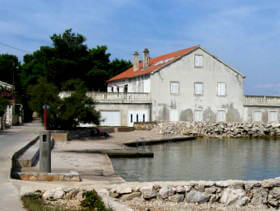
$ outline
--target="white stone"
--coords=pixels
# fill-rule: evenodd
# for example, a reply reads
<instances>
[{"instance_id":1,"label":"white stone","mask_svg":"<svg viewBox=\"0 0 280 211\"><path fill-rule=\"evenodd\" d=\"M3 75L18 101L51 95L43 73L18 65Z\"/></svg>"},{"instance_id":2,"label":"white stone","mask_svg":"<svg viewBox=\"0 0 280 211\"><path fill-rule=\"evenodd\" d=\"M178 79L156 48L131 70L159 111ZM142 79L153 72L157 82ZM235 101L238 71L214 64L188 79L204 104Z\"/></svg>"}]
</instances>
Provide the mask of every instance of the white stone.
<instances>
[{"instance_id":1,"label":"white stone","mask_svg":"<svg viewBox=\"0 0 280 211\"><path fill-rule=\"evenodd\" d=\"M53 194L54 196L55 191L56 190L53 189L45 191L43 195L42 196L44 200L49 200L53 199Z\"/></svg>"},{"instance_id":2,"label":"white stone","mask_svg":"<svg viewBox=\"0 0 280 211\"><path fill-rule=\"evenodd\" d=\"M171 187L167 186L163 186L160 190L159 192L159 196L163 199L165 199L174 194L174 193Z\"/></svg>"},{"instance_id":3,"label":"white stone","mask_svg":"<svg viewBox=\"0 0 280 211\"><path fill-rule=\"evenodd\" d=\"M119 186L121 187L116 188L116 192L120 194L125 194L132 193L132 188L127 186L125 187Z\"/></svg>"},{"instance_id":4,"label":"white stone","mask_svg":"<svg viewBox=\"0 0 280 211\"><path fill-rule=\"evenodd\" d=\"M187 195L186 198L187 202L192 203L203 203L207 202L210 198L210 195L205 193L200 192L195 190L191 190Z\"/></svg>"},{"instance_id":5,"label":"white stone","mask_svg":"<svg viewBox=\"0 0 280 211\"><path fill-rule=\"evenodd\" d=\"M55 200L62 199L65 193L64 192L62 189L63 188L57 188L54 192L53 196L53 200Z\"/></svg>"},{"instance_id":6,"label":"white stone","mask_svg":"<svg viewBox=\"0 0 280 211\"><path fill-rule=\"evenodd\" d=\"M151 186L147 186L140 188L140 190L142 193L144 199L150 199L156 197L157 192L155 191L157 190L155 190L153 185L149 185Z\"/></svg>"},{"instance_id":7,"label":"white stone","mask_svg":"<svg viewBox=\"0 0 280 211\"><path fill-rule=\"evenodd\" d=\"M247 200L246 194L244 190L240 189L236 189L228 188L222 192L221 203L222 203L226 205L233 205L242 206L246 204Z\"/></svg>"}]
</instances>

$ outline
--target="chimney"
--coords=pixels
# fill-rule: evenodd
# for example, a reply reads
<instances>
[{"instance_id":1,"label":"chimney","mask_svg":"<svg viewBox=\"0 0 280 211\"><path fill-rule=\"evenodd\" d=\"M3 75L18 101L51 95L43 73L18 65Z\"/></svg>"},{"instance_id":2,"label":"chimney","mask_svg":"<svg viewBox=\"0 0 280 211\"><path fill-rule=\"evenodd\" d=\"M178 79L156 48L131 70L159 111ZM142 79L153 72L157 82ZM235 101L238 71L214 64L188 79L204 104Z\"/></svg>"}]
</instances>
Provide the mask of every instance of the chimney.
<instances>
[{"instance_id":1,"label":"chimney","mask_svg":"<svg viewBox=\"0 0 280 211\"><path fill-rule=\"evenodd\" d=\"M133 67L134 72L135 71L139 70L139 54L136 50L133 55L134 56Z\"/></svg>"},{"instance_id":2,"label":"chimney","mask_svg":"<svg viewBox=\"0 0 280 211\"><path fill-rule=\"evenodd\" d=\"M144 56L143 69L147 68L149 65L149 59L150 59L149 55L149 51L146 47L143 52L144 54Z\"/></svg>"}]
</instances>

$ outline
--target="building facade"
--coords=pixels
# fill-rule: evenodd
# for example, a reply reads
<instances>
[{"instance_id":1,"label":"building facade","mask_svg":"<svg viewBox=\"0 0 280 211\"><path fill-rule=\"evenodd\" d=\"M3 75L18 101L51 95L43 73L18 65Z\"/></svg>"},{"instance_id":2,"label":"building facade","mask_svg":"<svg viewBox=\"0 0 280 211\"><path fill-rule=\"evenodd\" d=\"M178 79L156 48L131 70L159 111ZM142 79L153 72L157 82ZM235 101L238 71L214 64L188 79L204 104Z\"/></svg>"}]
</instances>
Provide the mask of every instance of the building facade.
<instances>
[{"instance_id":1,"label":"building facade","mask_svg":"<svg viewBox=\"0 0 280 211\"><path fill-rule=\"evenodd\" d=\"M3 129L7 127L11 127L12 125L21 124L23 120L22 117L21 113L22 109L22 105L18 104L15 103L15 99L13 95L14 87L13 85L0 81L0 97L3 97L9 100L10 101L10 105L7 106L5 114L1 117L0 115L0 129Z\"/></svg>"},{"instance_id":2,"label":"building facade","mask_svg":"<svg viewBox=\"0 0 280 211\"><path fill-rule=\"evenodd\" d=\"M219 122L279 122L280 102L280 98L276 97L244 96L243 90L245 75L244 75L218 58L199 46L195 46L177 51L154 58L149 58L149 52L146 48L143 53L143 62L139 62L139 52L134 52L133 67L108 80L107 89L107 93L90 93L97 103L97 109L100 110L103 121L103 125L112 125L133 126L134 122L159 121L196 121Z\"/></svg>"}]
</instances>

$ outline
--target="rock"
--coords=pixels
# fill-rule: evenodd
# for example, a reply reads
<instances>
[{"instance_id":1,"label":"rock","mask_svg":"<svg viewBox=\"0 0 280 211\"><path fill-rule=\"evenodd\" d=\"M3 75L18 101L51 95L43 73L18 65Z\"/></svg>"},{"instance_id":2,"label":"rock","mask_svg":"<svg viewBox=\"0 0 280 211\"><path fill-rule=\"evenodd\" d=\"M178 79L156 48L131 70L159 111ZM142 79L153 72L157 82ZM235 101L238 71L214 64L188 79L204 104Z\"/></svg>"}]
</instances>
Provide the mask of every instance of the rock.
<instances>
[{"instance_id":1,"label":"rock","mask_svg":"<svg viewBox=\"0 0 280 211\"><path fill-rule=\"evenodd\" d=\"M83 196L84 192L83 190L79 190L79 191L76 196L76 198L75 196L76 200L82 201L84 198Z\"/></svg>"},{"instance_id":2,"label":"rock","mask_svg":"<svg viewBox=\"0 0 280 211\"><path fill-rule=\"evenodd\" d=\"M267 189L260 188L256 188L251 191L252 195L251 204L255 206L262 205L267 203L268 191Z\"/></svg>"},{"instance_id":3,"label":"rock","mask_svg":"<svg viewBox=\"0 0 280 211\"><path fill-rule=\"evenodd\" d=\"M21 187L20 191L20 195L21 197L25 196L29 196L37 193L34 191L34 188L28 186L24 186L22 187Z\"/></svg>"},{"instance_id":4,"label":"rock","mask_svg":"<svg viewBox=\"0 0 280 211\"><path fill-rule=\"evenodd\" d=\"M110 197L115 198L119 197L119 194L116 192L114 192L110 191L109 194Z\"/></svg>"},{"instance_id":5,"label":"rock","mask_svg":"<svg viewBox=\"0 0 280 211\"><path fill-rule=\"evenodd\" d=\"M233 205L242 206L246 204L249 200L249 199L246 195L245 191L241 189L226 188L222 193L221 202L222 203L228 206L229 205Z\"/></svg>"},{"instance_id":6,"label":"rock","mask_svg":"<svg viewBox=\"0 0 280 211\"><path fill-rule=\"evenodd\" d=\"M207 202L210 198L210 195L209 194L200 192L195 190L191 190L190 192L186 194L186 201L190 203L203 203Z\"/></svg>"},{"instance_id":7,"label":"rock","mask_svg":"<svg viewBox=\"0 0 280 211\"><path fill-rule=\"evenodd\" d=\"M192 185L185 185L184 187L186 192L188 192L192 189Z\"/></svg>"},{"instance_id":8,"label":"rock","mask_svg":"<svg viewBox=\"0 0 280 211\"><path fill-rule=\"evenodd\" d=\"M129 194L126 194L122 195L120 199L122 200L120 201L128 201L134 199L132 198L140 197L141 196L141 192L133 192Z\"/></svg>"},{"instance_id":9,"label":"rock","mask_svg":"<svg viewBox=\"0 0 280 211\"><path fill-rule=\"evenodd\" d=\"M132 188L128 187L121 187L121 186L117 188L116 191L117 193L121 195L124 194L132 193Z\"/></svg>"},{"instance_id":10,"label":"rock","mask_svg":"<svg viewBox=\"0 0 280 211\"><path fill-rule=\"evenodd\" d=\"M179 202L183 202L184 200L184 194L174 194L176 195L169 196L168 200L169 198L169 201L179 203Z\"/></svg>"},{"instance_id":11,"label":"rock","mask_svg":"<svg viewBox=\"0 0 280 211\"><path fill-rule=\"evenodd\" d=\"M221 196L216 195L212 195L209 201L209 203L214 203L219 201L220 197Z\"/></svg>"},{"instance_id":12,"label":"rock","mask_svg":"<svg viewBox=\"0 0 280 211\"><path fill-rule=\"evenodd\" d=\"M42 196L43 199L46 200L52 200L53 198L53 194L54 196L55 190L53 189L51 190L49 190L45 191L43 195Z\"/></svg>"},{"instance_id":13,"label":"rock","mask_svg":"<svg viewBox=\"0 0 280 211\"><path fill-rule=\"evenodd\" d=\"M55 200L62 199L65 193L64 192L62 189L63 188L57 188L54 192L53 196L53 200Z\"/></svg>"},{"instance_id":14,"label":"rock","mask_svg":"<svg viewBox=\"0 0 280 211\"><path fill-rule=\"evenodd\" d=\"M163 199L165 199L174 194L174 193L171 187L167 186L165 186L161 188L159 192L159 196Z\"/></svg>"},{"instance_id":15,"label":"rock","mask_svg":"<svg viewBox=\"0 0 280 211\"><path fill-rule=\"evenodd\" d=\"M275 187L271 190L270 191L268 195L268 200L269 204L275 207L278 207L280 203L279 204L280 200L280 187Z\"/></svg>"},{"instance_id":16,"label":"rock","mask_svg":"<svg viewBox=\"0 0 280 211\"><path fill-rule=\"evenodd\" d=\"M206 188L205 191L205 192L209 194L213 194L216 193L217 189L218 188L212 187L208 187L210 188Z\"/></svg>"},{"instance_id":17,"label":"rock","mask_svg":"<svg viewBox=\"0 0 280 211\"><path fill-rule=\"evenodd\" d=\"M140 188L140 190L142 194L144 199L148 199L155 198L157 194L156 190L155 190L153 185L149 186L147 186Z\"/></svg>"},{"instance_id":18,"label":"rock","mask_svg":"<svg viewBox=\"0 0 280 211\"><path fill-rule=\"evenodd\" d=\"M184 186L178 186L175 188L175 192L178 193L185 193L186 190Z\"/></svg>"},{"instance_id":19,"label":"rock","mask_svg":"<svg viewBox=\"0 0 280 211\"><path fill-rule=\"evenodd\" d=\"M73 199L76 197L79 192L79 190L74 188L68 192L66 192L64 198L68 200Z\"/></svg>"},{"instance_id":20,"label":"rock","mask_svg":"<svg viewBox=\"0 0 280 211\"><path fill-rule=\"evenodd\" d=\"M229 186L229 185L228 181L219 181L214 184L218 187L220 187L225 188Z\"/></svg>"}]
</instances>

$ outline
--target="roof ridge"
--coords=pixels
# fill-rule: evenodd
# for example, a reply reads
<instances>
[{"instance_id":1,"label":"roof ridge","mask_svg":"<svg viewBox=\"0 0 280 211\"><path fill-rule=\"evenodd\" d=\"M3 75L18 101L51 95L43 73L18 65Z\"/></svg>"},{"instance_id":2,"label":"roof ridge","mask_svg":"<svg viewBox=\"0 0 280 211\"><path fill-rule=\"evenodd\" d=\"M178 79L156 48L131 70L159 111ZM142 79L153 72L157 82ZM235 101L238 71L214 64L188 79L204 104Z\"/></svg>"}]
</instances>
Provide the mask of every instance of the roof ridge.
<instances>
[{"instance_id":1,"label":"roof ridge","mask_svg":"<svg viewBox=\"0 0 280 211\"><path fill-rule=\"evenodd\" d=\"M188 48L186 48L178 50L168 53L152 58L150 58L150 65L146 68L144 70L143 65L141 68L141 61L139 64L139 70L135 71L134 72L133 67L132 67L113 77L106 81L110 82L123 79L131 78L135 77L152 73L152 72L165 66L173 61L198 48L200 48L200 45L195 45Z\"/></svg>"}]
</instances>

